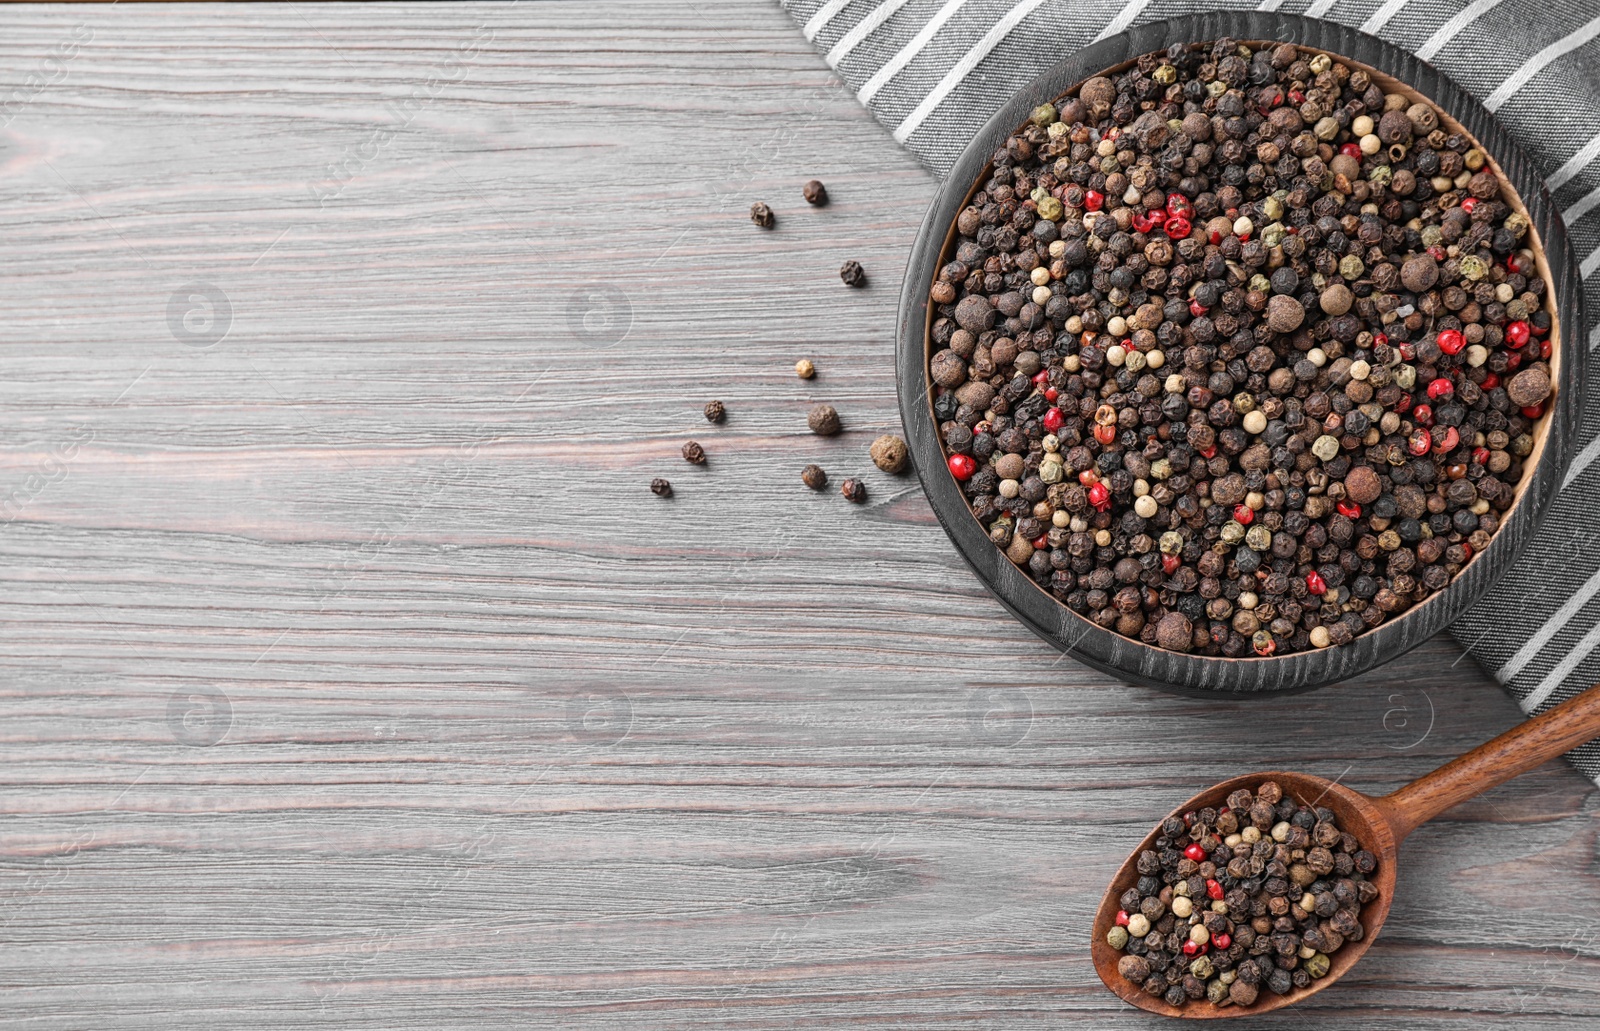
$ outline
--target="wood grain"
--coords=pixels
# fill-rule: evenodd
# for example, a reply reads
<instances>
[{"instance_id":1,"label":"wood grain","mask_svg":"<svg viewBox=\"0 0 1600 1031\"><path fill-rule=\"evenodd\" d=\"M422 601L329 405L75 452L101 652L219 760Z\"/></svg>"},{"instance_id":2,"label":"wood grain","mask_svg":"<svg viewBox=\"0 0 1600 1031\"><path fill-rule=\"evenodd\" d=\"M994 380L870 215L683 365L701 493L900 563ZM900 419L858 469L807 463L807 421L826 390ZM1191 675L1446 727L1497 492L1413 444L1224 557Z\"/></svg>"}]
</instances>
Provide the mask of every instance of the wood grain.
<instances>
[{"instance_id":1,"label":"wood grain","mask_svg":"<svg viewBox=\"0 0 1600 1031\"><path fill-rule=\"evenodd\" d=\"M543 4L16 7L0 34L5 328L0 358L0 1025L34 1028L947 1027L1155 1026L1101 988L1088 959L1088 924L1104 883L1153 819L1200 786L1252 767L1302 769L1371 792L1395 787L1517 722L1515 706L1443 637L1360 679L1303 697L1205 704L1117 684L1042 645L979 587L939 529L914 481L873 470L866 445L897 425L892 354L900 274L934 182L871 121L774 5L613 3L597 29L592 6ZM1555 1028L1600 1017L1596 788L1555 762L1452 811L1412 835L1390 923L1358 972L1302 1009L1328 1028ZM799 485L807 461L868 481L864 508ZM837 405L847 432L828 441L807 433L803 414L818 399ZM807 210L798 187L813 176L829 184L831 206ZM847 291L836 276L844 258L862 261L871 285ZM770 234L745 217L756 198L779 212ZM676 457L691 436L712 456L702 469ZM713 395L730 410L721 428L698 414ZM645 490L657 474L678 486L670 502ZM809 383L790 371L803 355L821 370Z\"/></svg>"}]
</instances>

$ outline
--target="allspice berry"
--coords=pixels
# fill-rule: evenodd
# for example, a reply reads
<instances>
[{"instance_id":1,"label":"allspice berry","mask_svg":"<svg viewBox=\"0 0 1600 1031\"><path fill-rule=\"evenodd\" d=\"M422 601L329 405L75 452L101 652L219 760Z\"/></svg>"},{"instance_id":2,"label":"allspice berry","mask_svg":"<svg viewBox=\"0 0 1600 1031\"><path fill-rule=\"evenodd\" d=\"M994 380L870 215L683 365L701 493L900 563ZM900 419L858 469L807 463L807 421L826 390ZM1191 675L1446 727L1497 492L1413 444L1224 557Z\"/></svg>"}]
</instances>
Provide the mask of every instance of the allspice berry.
<instances>
[{"instance_id":1,"label":"allspice berry","mask_svg":"<svg viewBox=\"0 0 1600 1031\"><path fill-rule=\"evenodd\" d=\"M772 228L775 223L775 215L773 211L767 204L758 201L751 205L750 216L753 223L762 228Z\"/></svg>"},{"instance_id":2,"label":"allspice berry","mask_svg":"<svg viewBox=\"0 0 1600 1031\"><path fill-rule=\"evenodd\" d=\"M1383 483L1377 472L1369 466L1356 466L1350 470L1344 481L1346 495L1357 504L1367 505L1377 500L1382 493Z\"/></svg>"},{"instance_id":3,"label":"allspice berry","mask_svg":"<svg viewBox=\"0 0 1600 1031\"><path fill-rule=\"evenodd\" d=\"M803 483L812 490L823 490L827 483L827 476L825 471L819 466L815 464L808 464L803 468L801 476Z\"/></svg>"},{"instance_id":4,"label":"allspice berry","mask_svg":"<svg viewBox=\"0 0 1600 1031\"><path fill-rule=\"evenodd\" d=\"M870 453L872 459L879 469L892 474L900 473L907 466L908 450L905 441L898 436L886 434L879 437L871 444Z\"/></svg>"},{"instance_id":5,"label":"allspice berry","mask_svg":"<svg viewBox=\"0 0 1600 1031\"><path fill-rule=\"evenodd\" d=\"M867 491L864 483L854 478L847 478L841 486L841 494L847 500L857 504L865 502L867 498Z\"/></svg>"},{"instance_id":6,"label":"allspice berry","mask_svg":"<svg viewBox=\"0 0 1600 1031\"><path fill-rule=\"evenodd\" d=\"M813 179L807 182L803 188L803 195L806 202L814 206L823 206L827 204L829 199L825 186L821 181Z\"/></svg>"},{"instance_id":7,"label":"allspice berry","mask_svg":"<svg viewBox=\"0 0 1600 1031\"><path fill-rule=\"evenodd\" d=\"M1548 370L1541 365L1535 365L1517 373L1506 384L1507 395L1514 404L1520 407L1530 407L1539 404L1549 397L1552 389Z\"/></svg>"},{"instance_id":8,"label":"allspice berry","mask_svg":"<svg viewBox=\"0 0 1600 1031\"><path fill-rule=\"evenodd\" d=\"M1191 621L1180 612L1172 611L1162 617L1156 627L1157 644L1164 649L1181 652L1189 652L1193 641L1193 629Z\"/></svg>"},{"instance_id":9,"label":"allspice berry","mask_svg":"<svg viewBox=\"0 0 1600 1031\"><path fill-rule=\"evenodd\" d=\"M701 465L707 460L703 447L697 442L692 440L685 443L682 448L682 457L691 464Z\"/></svg>"},{"instance_id":10,"label":"allspice berry","mask_svg":"<svg viewBox=\"0 0 1600 1031\"><path fill-rule=\"evenodd\" d=\"M808 424L813 433L823 436L831 436L840 432L841 426L837 412L831 405L819 404L812 408L808 416Z\"/></svg>"},{"instance_id":11,"label":"allspice berry","mask_svg":"<svg viewBox=\"0 0 1600 1031\"><path fill-rule=\"evenodd\" d=\"M1267 317L1269 328L1276 333L1291 333L1300 327L1304 320L1305 312L1298 300L1291 296L1279 294L1271 297L1267 306Z\"/></svg>"},{"instance_id":12,"label":"allspice berry","mask_svg":"<svg viewBox=\"0 0 1600 1031\"><path fill-rule=\"evenodd\" d=\"M669 481L664 478L653 478L649 487L652 493L659 497L668 497L672 496L673 490Z\"/></svg>"},{"instance_id":13,"label":"allspice berry","mask_svg":"<svg viewBox=\"0 0 1600 1031\"><path fill-rule=\"evenodd\" d=\"M1404 287L1409 291L1420 294L1430 289L1437 283L1439 275L1439 264L1431 254L1421 253L1406 260L1401 267L1401 280Z\"/></svg>"},{"instance_id":14,"label":"allspice berry","mask_svg":"<svg viewBox=\"0 0 1600 1031\"><path fill-rule=\"evenodd\" d=\"M840 271L841 278L846 285L853 287L863 287L866 283L866 275L861 265L852 259L842 265Z\"/></svg>"},{"instance_id":15,"label":"allspice berry","mask_svg":"<svg viewBox=\"0 0 1600 1031\"><path fill-rule=\"evenodd\" d=\"M724 404L716 399L707 403L704 408L704 414L706 419L712 423L720 423L724 421L726 412Z\"/></svg>"},{"instance_id":16,"label":"allspice berry","mask_svg":"<svg viewBox=\"0 0 1600 1031\"><path fill-rule=\"evenodd\" d=\"M797 376L802 379L812 379L815 375L815 367L812 361L808 359L802 359L796 362L795 371Z\"/></svg>"},{"instance_id":17,"label":"allspice berry","mask_svg":"<svg viewBox=\"0 0 1600 1031\"><path fill-rule=\"evenodd\" d=\"M1326 314L1332 316L1338 316L1346 314L1351 308L1354 298L1352 291L1342 283L1333 283L1321 292L1319 303L1322 311Z\"/></svg>"}]
</instances>

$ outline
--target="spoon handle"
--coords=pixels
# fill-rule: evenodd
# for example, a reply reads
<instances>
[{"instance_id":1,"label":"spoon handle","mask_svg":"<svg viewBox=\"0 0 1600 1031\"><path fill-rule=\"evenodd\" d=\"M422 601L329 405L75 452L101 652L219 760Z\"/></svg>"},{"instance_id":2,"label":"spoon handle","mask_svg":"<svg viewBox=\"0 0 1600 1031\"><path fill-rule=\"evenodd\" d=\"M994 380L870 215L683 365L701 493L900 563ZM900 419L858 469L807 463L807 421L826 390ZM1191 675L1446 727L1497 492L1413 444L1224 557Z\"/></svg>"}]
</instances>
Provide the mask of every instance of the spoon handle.
<instances>
[{"instance_id":1,"label":"spoon handle","mask_svg":"<svg viewBox=\"0 0 1600 1031\"><path fill-rule=\"evenodd\" d=\"M1408 835L1410 831L1457 804L1524 773L1586 741L1600 736L1600 687L1594 687L1525 722L1417 780L1376 801L1389 818L1397 843Z\"/></svg>"}]
</instances>

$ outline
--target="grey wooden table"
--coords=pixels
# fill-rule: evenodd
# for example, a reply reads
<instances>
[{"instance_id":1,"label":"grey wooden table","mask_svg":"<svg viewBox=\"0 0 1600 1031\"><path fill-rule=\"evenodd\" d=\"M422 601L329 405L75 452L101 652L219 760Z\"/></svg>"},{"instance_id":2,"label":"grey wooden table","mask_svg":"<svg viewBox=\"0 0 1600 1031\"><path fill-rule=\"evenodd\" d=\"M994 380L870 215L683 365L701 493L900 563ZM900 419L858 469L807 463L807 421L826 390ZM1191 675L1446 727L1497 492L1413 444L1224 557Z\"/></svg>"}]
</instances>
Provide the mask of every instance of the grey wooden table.
<instances>
[{"instance_id":1,"label":"grey wooden table","mask_svg":"<svg viewBox=\"0 0 1600 1031\"><path fill-rule=\"evenodd\" d=\"M1106 878L1156 815L1197 786L1248 768L1299 767L1375 791L1396 785L1514 723L1515 707L1444 637L1362 680L1293 699L1212 705L1119 685L1054 653L1014 623L958 562L914 483L872 470L866 444L896 423L890 334L903 259L933 183L852 100L775 5L740 3L9 7L0 12L0 309L6 313L0 371L0 1028L1155 1027L1101 989L1087 960L1087 921ZM1348 1028L1562 1028L1600 1020L1600 809L1594 785L1554 763L1416 833L1389 926L1359 973L1273 1026ZM797 473L809 461L869 483L867 506L804 490ZM833 441L806 432L807 406L835 403L848 430ZM829 183L832 207L806 210L798 187L814 175ZM846 257L866 265L872 285L847 291L835 272ZM778 209L778 229L762 233L745 216L756 198ZM677 457L690 436L712 456L697 469ZM719 428L699 415L713 396L730 410ZM658 474L678 485L670 502L645 489ZM814 382L792 375L798 357L818 363Z\"/></svg>"}]
</instances>

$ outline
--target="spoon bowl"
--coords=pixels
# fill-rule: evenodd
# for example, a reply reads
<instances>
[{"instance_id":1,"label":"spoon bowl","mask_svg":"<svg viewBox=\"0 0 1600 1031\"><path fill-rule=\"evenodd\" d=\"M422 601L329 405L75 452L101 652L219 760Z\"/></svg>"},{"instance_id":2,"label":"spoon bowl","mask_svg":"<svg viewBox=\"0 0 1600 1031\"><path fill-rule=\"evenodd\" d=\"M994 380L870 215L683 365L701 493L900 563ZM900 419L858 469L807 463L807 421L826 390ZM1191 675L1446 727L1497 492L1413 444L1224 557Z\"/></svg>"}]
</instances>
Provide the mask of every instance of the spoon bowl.
<instances>
[{"instance_id":1,"label":"spoon bowl","mask_svg":"<svg viewBox=\"0 0 1600 1031\"><path fill-rule=\"evenodd\" d=\"M1263 781L1276 781L1286 799L1332 810L1340 827L1377 858L1377 868L1366 878L1378 888L1378 895L1360 907L1361 938L1349 938L1329 955L1330 967L1325 976L1280 996L1264 990L1250 1006L1212 1004L1208 999L1191 1000L1179 1008L1144 992L1141 986L1123 978L1116 967L1124 954L1106 942L1106 931L1114 925L1122 894L1138 882L1137 857L1141 851L1152 848L1161 831L1159 822L1116 872L1095 916L1091 957L1101 979L1112 992L1137 1008L1164 1016L1203 1019L1255 1016L1297 1003L1337 982L1368 951L1389 914L1395 889L1399 846L1412 830L1455 805L1530 770L1600 734L1600 688L1591 688L1390 794L1374 798L1327 779L1303 773L1276 771L1234 777L1196 795L1170 814L1178 816L1205 807L1222 808L1229 794L1240 789L1255 790Z\"/></svg>"},{"instance_id":2,"label":"spoon bowl","mask_svg":"<svg viewBox=\"0 0 1600 1031\"><path fill-rule=\"evenodd\" d=\"M1236 777L1220 783L1191 798L1169 815L1179 816L1205 807L1223 808L1230 793L1242 789L1254 791L1263 781L1275 781L1283 790L1285 799L1333 810L1340 828L1351 834L1379 859L1376 870L1366 878L1378 886L1379 896L1362 906L1359 917L1365 933L1360 941L1348 940L1329 956L1331 966L1327 975L1280 997L1263 989L1256 1002L1249 1007L1219 1006L1205 999L1192 1000L1182 1007L1172 1006L1161 997L1145 994L1140 985L1122 978L1116 966L1125 953L1108 945L1103 931L1113 925L1121 893L1135 884L1139 876L1135 866L1140 851L1153 848L1160 833L1159 822L1117 871L1096 915L1094 925L1098 930L1090 953L1101 980L1123 1000L1143 1010L1165 1016L1206 1019L1262 1014L1300 1002L1338 980L1369 948L1388 915L1393 895L1399 839L1395 835L1382 800L1370 798L1330 780L1302 773L1272 771Z\"/></svg>"}]
</instances>

